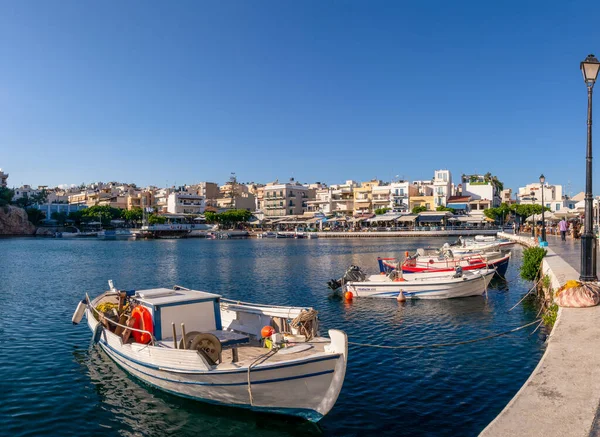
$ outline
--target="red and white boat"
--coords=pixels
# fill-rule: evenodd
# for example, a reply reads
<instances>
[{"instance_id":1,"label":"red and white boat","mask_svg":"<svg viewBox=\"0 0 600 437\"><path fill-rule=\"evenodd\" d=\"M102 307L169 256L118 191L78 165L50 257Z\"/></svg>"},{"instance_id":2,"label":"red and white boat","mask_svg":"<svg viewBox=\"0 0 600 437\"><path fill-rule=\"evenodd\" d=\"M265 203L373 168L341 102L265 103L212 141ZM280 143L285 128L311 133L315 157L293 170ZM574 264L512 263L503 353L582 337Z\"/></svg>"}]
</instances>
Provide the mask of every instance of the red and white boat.
<instances>
[{"instance_id":1,"label":"red and white boat","mask_svg":"<svg viewBox=\"0 0 600 437\"><path fill-rule=\"evenodd\" d=\"M487 268L496 270L499 275L504 276L507 270L511 254L500 252L491 252L455 257L450 253L439 255L428 254L420 248L415 255L407 257L401 264L402 273L453 272L457 267L461 267L463 271L485 269ZM385 274L396 269L400 261L396 258L378 258L380 272Z\"/></svg>"}]
</instances>

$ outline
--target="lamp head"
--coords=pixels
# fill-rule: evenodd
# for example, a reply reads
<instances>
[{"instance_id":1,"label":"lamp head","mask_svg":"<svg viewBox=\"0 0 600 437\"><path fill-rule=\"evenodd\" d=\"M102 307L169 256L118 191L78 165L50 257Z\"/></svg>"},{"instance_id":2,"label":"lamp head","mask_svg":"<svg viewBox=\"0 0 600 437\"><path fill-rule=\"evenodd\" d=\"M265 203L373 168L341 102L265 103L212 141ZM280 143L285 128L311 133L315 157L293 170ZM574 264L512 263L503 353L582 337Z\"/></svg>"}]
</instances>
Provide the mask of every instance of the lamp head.
<instances>
[{"instance_id":1,"label":"lamp head","mask_svg":"<svg viewBox=\"0 0 600 437\"><path fill-rule=\"evenodd\" d=\"M600 67L600 63L596 57L590 53L584 61L580 63L580 68L582 72L585 83L589 86L593 86L596 81Z\"/></svg>"},{"instance_id":2,"label":"lamp head","mask_svg":"<svg viewBox=\"0 0 600 437\"><path fill-rule=\"evenodd\" d=\"M542 173L539 178L540 183L543 185L545 182L545 177Z\"/></svg>"}]
</instances>

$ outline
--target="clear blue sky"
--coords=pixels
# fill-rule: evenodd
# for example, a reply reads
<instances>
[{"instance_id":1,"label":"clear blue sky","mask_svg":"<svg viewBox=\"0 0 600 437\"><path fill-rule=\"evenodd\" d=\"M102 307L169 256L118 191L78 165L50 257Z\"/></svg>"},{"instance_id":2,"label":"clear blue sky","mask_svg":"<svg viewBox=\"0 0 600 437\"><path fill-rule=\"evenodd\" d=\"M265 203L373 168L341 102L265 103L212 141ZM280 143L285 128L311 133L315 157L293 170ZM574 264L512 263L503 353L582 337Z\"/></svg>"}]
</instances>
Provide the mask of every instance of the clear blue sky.
<instances>
[{"instance_id":1,"label":"clear blue sky","mask_svg":"<svg viewBox=\"0 0 600 437\"><path fill-rule=\"evenodd\" d=\"M234 170L241 181L283 180L292 176L301 182L385 179L400 175L410 179L432 178L434 169L449 168L458 180L461 173L492 172L513 189L535 179L543 172L550 183L570 183L573 194L585 188L586 92L578 64L589 53L600 53L600 2L530 1L298 1L38 1L0 1L0 166L10 173L9 184L60 184L115 180L163 186L208 180L223 183ZM596 171L600 152L600 114L597 119ZM596 172L595 194L600 186L600 173ZM600 84L597 100L600 109Z\"/></svg>"}]
</instances>

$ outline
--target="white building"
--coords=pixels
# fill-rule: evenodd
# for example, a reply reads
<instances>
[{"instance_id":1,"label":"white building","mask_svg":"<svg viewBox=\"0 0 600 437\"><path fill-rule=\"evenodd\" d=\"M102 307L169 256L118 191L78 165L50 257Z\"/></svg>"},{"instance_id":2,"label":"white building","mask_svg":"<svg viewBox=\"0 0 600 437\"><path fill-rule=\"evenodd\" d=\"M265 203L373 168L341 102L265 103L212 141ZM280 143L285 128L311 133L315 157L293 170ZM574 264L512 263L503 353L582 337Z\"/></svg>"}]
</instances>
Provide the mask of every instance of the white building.
<instances>
[{"instance_id":1,"label":"white building","mask_svg":"<svg viewBox=\"0 0 600 437\"><path fill-rule=\"evenodd\" d=\"M490 181L485 180L484 176L475 176L474 179L469 179L463 184L461 196L471 196L471 210L484 209L497 207L500 205L501 201L500 193L495 185Z\"/></svg>"},{"instance_id":2,"label":"white building","mask_svg":"<svg viewBox=\"0 0 600 437\"><path fill-rule=\"evenodd\" d=\"M434 173L433 183L434 207L442 206L446 206L447 201L449 197L453 195L453 188L451 172L448 170L436 170Z\"/></svg>"},{"instance_id":3,"label":"white building","mask_svg":"<svg viewBox=\"0 0 600 437\"><path fill-rule=\"evenodd\" d=\"M574 202L563 198L563 192L562 185L551 185L546 182L543 186L543 193L544 205L552 211L557 211L563 208L569 208L569 205L574 206ZM524 187L519 187L518 198L520 204L542 204L542 185L539 182L528 184Z\"/></svg>"},{"instance_id":4,"label":"white building","mask_svg":"<svg viewBox=\"0 0 600 437\"><path fill-rule=\"evenodd\" d=\"M202 214L205 210L205 197L196 194L185 192L173 192L168 195L167 202L167 212L173 214Z\"/></svg>"},{"instance_id":5,"label":"white building","mask_svg":"<svg viewBox=\"0 0 600 437\"><path fill-rule=\"evenodd\" d=\"M37 195L42 191L39 189L35 189L33 188L29 185L24 185L22 186L14 189L14 192L13 201L23 198L31 197L32 196Z\"/></svg>"}]
</instances>

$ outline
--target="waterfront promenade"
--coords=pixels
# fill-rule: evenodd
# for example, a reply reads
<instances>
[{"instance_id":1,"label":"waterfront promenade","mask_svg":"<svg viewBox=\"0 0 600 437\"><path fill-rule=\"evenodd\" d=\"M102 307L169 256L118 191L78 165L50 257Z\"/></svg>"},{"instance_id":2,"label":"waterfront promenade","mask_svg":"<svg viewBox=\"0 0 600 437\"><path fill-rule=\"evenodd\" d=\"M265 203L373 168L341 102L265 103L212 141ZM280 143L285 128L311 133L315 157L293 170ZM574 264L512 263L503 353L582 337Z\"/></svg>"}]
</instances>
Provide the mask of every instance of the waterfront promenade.
<instances>
[{"instance_id":1,"label":"waterfront promenade","mask_svg":"<svg viewBox=\"0 0 600 437\"><path fill-rule=\"evenodd\" d=\"M555 325L549 338L546 351L538 365L524 385L497 418L488 425L480 435L485 436L600 436L600 306L589 308L561 308ZM551 277L553 288L563 285L566 280L579 278L579 270L580 244L578 240L560 241L560 237L548 236L549 248L543 264L544 273Z\"/></svg>"}]
</instances>

